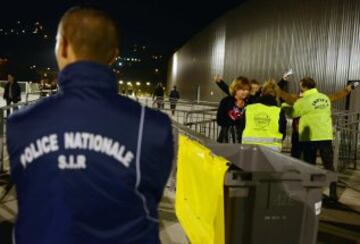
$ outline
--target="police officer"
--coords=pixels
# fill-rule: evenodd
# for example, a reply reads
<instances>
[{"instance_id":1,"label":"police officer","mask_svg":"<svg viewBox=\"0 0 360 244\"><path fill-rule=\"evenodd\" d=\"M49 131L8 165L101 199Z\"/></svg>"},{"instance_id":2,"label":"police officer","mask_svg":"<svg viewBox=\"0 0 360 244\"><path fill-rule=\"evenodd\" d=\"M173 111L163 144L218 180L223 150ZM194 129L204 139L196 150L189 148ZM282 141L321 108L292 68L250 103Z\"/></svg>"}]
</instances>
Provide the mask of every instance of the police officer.
<instances>
[{"instance_id":1,"label":"police officer","mask_svg":"<svg viewBox=\"0 0 360 244\"><path fill-rule=\"evenodd\" d=\"M15 227L14 236L16 243L56 244L159 243L159 226L157 208L172 165L173 153L173 142L170 120L165 114L147 108L125 97L118 95L116 78L108 66L117 55L118 37L115 23L104 12L88 7L77 7L66 12L59 23L55 53L60 70L59 79L59 93L13 114L7 123L7 139L11 165L11 174L17 189L19 213Z\"/></svg>"},{"instance_id":2,"label":"police officer","mask_svg":"<svg viewBox=\"0 0 360 244\"><path fill-rule=\"evenodd\" d=\"M260 97L258 98L258 102L248 105L245 109L245 114L241 123L244 128L242 139L242 144L248 144L264 146L276 151L281 151L282 147L282 142L286 134L286 120L285 113L278 106L276 88L276 84L274 80L270 80L265 82L262 88Z\"/></svg>"},{"instance_id":3,"label":"police officer","mask_svg":"<svg viewBox=\"0 0 360 244\"><path fill-rule=\"evenodd\" d=\"M334 171L333 160L333 147L332 149L333 132L331 112L331 102L328 96L319 92L316 88L316 83L312 78L306 77L300 81L300 86L303 97L298 99L293 106L292 117L300 117L299 124L299 141L302 142L303 146L304 161L314 165L316 164L317 151L319 151L325 169ZM336 184L334 181L330 186L330 199L337 200L336 189Z\"/></svg>"}]
</instances>

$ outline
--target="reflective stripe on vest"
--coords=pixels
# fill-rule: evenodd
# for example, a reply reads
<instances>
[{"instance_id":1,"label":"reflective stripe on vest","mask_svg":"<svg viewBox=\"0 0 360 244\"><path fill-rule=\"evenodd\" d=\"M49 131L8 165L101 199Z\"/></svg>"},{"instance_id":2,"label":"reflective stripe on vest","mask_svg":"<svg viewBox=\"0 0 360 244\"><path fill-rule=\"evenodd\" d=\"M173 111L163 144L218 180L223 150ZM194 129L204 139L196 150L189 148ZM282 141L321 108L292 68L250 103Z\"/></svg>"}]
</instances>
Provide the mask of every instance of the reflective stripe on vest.
<instances>
[{"instance_id":1,"label":"reflective stripe on vest","mask_svg":"<svg viewBox=\"0 0 360 244\"><path fill-rule=\"evenodd\" d=\"M265 143L282 143L282 139L274 138L268 138L252 137L245 137L247 138L243 138L242 140L245 144L245 142L250 142L248 143L252 142Z\"/></svg>"}]
</instances>

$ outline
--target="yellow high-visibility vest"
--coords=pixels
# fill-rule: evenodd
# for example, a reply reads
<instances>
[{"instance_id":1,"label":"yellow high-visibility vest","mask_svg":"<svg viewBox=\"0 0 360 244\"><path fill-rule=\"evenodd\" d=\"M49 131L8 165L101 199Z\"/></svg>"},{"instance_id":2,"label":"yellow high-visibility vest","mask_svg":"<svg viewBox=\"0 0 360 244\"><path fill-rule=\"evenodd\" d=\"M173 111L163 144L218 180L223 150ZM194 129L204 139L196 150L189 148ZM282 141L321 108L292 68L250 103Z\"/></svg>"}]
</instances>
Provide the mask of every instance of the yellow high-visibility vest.
<instances>
[{"instance_id":1,"label":"yellow high-visibility vest","mask_svg":"<svg viewBox=\"0 0 360 244\"><path fill-rule=\"evenodd\" d=\"M316 88L307 90L303 94L303 98L298 99L293 106L292 117L300 117L299 126L299 141L314 141L333 140L333 132L331 112L331 102L328 96L319 92Z\"/></svg>"},{"instance_id":2,"label":"yellow high-visibility vest","mask_svg":"<svg viewBox=\"0 0 360 244\"><path fill-rule=\"evenodd\" d=\"M249 144L256 145L265 146L272 149L276 151L281 151L282 145L282 141L283 135L279 131L279 122L281 109L276 106L270 106L258 103L247 106L245 111L246 119L246 123L245 128L243 132L242 139L242 144Z\"/></svg>"}]
</instances>

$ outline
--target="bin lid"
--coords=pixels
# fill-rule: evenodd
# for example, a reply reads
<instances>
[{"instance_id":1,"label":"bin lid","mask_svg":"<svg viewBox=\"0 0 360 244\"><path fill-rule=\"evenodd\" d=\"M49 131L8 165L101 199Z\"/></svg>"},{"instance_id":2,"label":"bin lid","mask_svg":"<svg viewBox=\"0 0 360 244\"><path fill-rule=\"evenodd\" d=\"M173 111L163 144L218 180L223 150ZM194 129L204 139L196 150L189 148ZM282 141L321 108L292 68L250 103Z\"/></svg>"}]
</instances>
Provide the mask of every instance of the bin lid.
<instances>
[{"instance_id":1,"label":"bin lid","mask_svg":"<svg viewBox=\"0 0 360 244\"><path fill-rule=\"evenodd\" d=\"M334 173L309 164L305 162L279 152L274 151L265 147L249 145L231 144L210 143L206 145L215 154L223 157L228 160L232 164L246 172L251 172L255 173L259 172L264 173L296 173L302 175L323 175L328 182L336 181L336 175Z\"/></svg>"}]
</instances>

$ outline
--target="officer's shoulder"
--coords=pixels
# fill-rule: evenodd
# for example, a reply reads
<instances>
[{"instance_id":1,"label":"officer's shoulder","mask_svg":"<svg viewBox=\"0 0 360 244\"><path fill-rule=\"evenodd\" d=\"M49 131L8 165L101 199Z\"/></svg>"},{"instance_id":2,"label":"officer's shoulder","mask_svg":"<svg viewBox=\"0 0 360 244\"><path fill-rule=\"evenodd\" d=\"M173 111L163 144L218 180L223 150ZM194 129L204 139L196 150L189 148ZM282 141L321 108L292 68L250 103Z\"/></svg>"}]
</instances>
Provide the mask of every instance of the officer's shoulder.
<instances>
[{"instance_id":1,"label":"officer's shoulder","mask_svg":"<svg viewBox=\"0 0 360 244\"><path fill-rule=\"evenodd\" d=\"M165 124L170 123L170 119L168 115L160 111L144 106L145 110L145 122L152 122L152 123L164 125ZM125 103L128 110L136 114L137 116L139 109L140 111L142 105L140 103L133 100L129 98L122 96L121 97L122 103Z\"/></svg>"},{"instance_id":2,"label":"officer's shoulder","mask_svg":"<svg viewBox=\"0 0 360 244\"><path fill-rule=\"evenodd\" d=\"M170 124L170 119L168 115L160 111L152 109L153 108L145 107L146 119L152 121L153 123L157 123L162 125L166 124Z\"/></svg>"}]
</instances>

